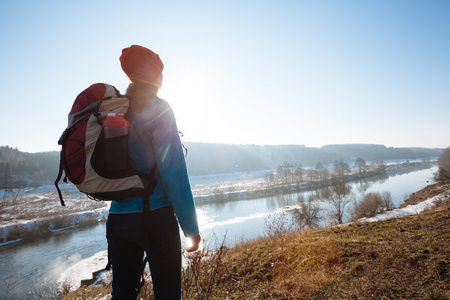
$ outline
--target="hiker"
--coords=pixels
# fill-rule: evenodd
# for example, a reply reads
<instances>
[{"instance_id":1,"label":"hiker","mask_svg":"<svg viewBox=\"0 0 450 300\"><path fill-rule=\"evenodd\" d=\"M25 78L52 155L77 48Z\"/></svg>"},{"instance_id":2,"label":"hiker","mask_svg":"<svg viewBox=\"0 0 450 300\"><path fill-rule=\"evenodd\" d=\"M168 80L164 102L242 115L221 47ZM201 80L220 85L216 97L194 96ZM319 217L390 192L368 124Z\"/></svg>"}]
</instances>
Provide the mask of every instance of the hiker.
<instances>
[{"instance_id":1,"label":"hiker","mask_svg":"<svg viewBox=\"0 0 450 300\"><path fill-rule=\"evenodd\" d=\"M113 299L136 299L139 292L142 272L144 250L148 257L155 299L181 299L181 245L178 221L185 236L192 239L192 246L187 248L188 253L198 250L201 239L193 197L190 185L182 146L173 111L168 103L157 96L162 83L163 64L158 55L143 46L133 45L131 47L123 49L120 58L121 67L131 81L126 93L131 102L127 115L129 126L129 157L134 170L148 174L155 165L154 176L157 185L150 197L150 210L147 221L144 220L143 197L132 198L121 202L112 200L107 223L107 232L108 248L113 270L112 295Z\"/></svg>"}]
</instances>

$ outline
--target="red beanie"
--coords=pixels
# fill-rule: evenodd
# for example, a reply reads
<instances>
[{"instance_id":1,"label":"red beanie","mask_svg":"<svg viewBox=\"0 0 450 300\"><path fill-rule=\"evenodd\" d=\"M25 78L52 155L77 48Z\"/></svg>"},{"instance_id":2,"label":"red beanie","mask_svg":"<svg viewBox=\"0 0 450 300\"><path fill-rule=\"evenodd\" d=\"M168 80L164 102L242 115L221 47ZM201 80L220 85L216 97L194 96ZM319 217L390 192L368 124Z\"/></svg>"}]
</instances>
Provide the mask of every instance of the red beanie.
<instances>
[{"instance_id":1,"label":"red beanie","mask_svg":"<svg viewBox=\"0 0 450 300\"><path fill-rule=\"evenodd\" d=\"M144 47L137 45L132 45L131 47L123 49L120 58L121 67L125 73L130 79L133 83L142 84L149 84L156 81L162 73L164 66L160 58L157 54L150 50Z\"/></svg>"}]
</instances>

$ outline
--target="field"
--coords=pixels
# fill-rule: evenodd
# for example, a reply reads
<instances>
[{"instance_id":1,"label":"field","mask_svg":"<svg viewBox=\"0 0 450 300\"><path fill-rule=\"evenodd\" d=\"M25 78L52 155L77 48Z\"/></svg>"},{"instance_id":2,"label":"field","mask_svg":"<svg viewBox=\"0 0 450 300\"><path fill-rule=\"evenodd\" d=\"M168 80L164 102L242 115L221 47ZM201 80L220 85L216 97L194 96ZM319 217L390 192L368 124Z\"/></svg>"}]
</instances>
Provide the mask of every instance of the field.
<instances>
[{"instance_id":1,"label":"field","mask_svg":"<svg viewBox=\"0 0 450 300\"><path fill-rule=\"evenodd\" d=\"M0 243L11 242L26 238L38 236L73 227L93 224L105 219L107 215L108 203L94 201L87 199L85 195L77 191L74 186L67 185L62 191L66 206L61 206L56 189L52 186L45 186L31 190L15 191L4 195L3 199L1 199L0 214Z\"/></svg>"}]
</instances>

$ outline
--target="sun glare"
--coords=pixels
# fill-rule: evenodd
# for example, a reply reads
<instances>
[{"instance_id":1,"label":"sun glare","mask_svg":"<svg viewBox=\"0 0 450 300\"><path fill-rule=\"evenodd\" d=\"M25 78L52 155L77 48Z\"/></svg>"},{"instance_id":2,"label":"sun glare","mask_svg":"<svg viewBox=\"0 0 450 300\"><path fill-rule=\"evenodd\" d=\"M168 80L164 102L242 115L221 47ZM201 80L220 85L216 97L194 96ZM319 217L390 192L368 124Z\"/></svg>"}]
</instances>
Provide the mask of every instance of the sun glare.
<instances>
[{"instance_id":1,"label":"sun glare","mask_svg":"<svg viewBox=\"0 0 450 300\"><path fill-rule=\"evenodd\" d=\"M187 248L192 247L193 243L191 238L186 238L186 246ZM203 243L203 239L200 243L198 250L201 250L199 251L203 250L204 246Z\"/></svg>"},{"instance_id":2,"label":"sun glare","mask_svg":"<svg viewBox=\"0 0 450 300\"><path fill-rule=\"evenodd\" d=\"M207 76L201 73L194 72L189 74L179 73L168 78L161 91L161 97L169 102L173 109L177 120L178 129L183 132L186 140L191 141L203 141L207 142L214 129L209 126L215 118L218 111L216 100L212 92L213 83L208 80Z\"/></svg>"}]
</instances>

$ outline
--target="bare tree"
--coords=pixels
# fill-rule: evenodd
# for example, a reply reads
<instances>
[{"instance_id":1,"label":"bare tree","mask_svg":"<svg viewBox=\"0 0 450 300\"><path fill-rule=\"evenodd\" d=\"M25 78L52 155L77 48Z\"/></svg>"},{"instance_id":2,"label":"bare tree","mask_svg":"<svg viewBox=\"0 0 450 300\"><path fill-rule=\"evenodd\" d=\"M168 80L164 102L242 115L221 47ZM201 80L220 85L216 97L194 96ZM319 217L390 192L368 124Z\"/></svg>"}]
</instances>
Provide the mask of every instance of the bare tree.
<instances>
[{"instance_id":1,"label":"bare tree","mask_svg":"<svg viewBox=\"0 0 450 300\"><path fill-rule=\"evenodd\" d=\"M336 160L335 159L334 166L334 176L343 176L343 170L342 170L340 165L338 161Z\"/></svg>"},{"instance_id":2,"label":"bare tree","mask_svg":"<svg viewBox=\"0 0 450 300\"><path fill-rule=\"evenodd\" d=\"M347 162L346 162L341 159L338 163L337 159L334 163L335 175L336 176L341 177L346 174L350 171L350 168Z\"/></svg>"},{"instance_id":3,"label":"bare tree","mask_svg":"<svg viewBox=\"0 0 450 300\"><path fill-rule=\"evenodd\" d=\"M391 210L395 208L395 206L393 202L391 192L387 191L384 191L381 195L383 202L383 206L384 206L386 210Z\"/></svg>"},{"instance_id":4,"label":"bare tree","mask_svg":"<svg viewBox=\"0 0 450 300\"><path fill-rule=\"evenodd\" d=\"M317 174L320 181L321 179L322 181L328 179L329 175L329 172L327 168L320 162L319 161L316 165Z\"/></svg>"},{"instance_id":5,"label":"bare tree","mask_svg":"<svg viewBox=\"0 0 450 300\"><path fill-rule=\"evenodd\" d=\"M295 179L297 183L301 183L303 182L303 178L304 172L303 168L301 164L300 164L295 168L294 173Z\"/></svg>"},{"instance_id":6,"label":"bare tree","mask_svg":"<svg viewBox=\"0 0 450 300\"><path fill-rule=\"evenodd\" d=\"M264 178L267 185L269 187L273 185L275 180L275 176L273 172L271 171L267 171L264 177Z\"/></svg>"},{"instance_id":7,"label":"bare tree","mask_svg":"<svg viewBox=\"0 0 450 300\"><path fill-rule=\"evenodd\" d=\"M450 180L450 147L449 147L445 149L444 150L438 159L437 163L439 168L437 174L435 174L435 180L442 182Z\"/></svg>"},{"instance_id":8,"label":"bare tree","mask_svg":"<svg viewBox=\"0 0 450 300\"><path fill-rule=\"evenodd\" d=\"M332 210L329 215L333 220L339 224L343 224L343 218L346 206L350 203L352 199L351 188L347 183L344 176L334 176L331 180L330 184L322 190L322 197L330 201L332 205Z\"/></svg>"},{"instance_id":9,"label":"bare tree","mask_svg":"<svg viewBox=\"0 0 450 300\"><path fill-rule=\"evenodd\" d=\"M363 171L364 171L367 166L366 161L360 157L358 157L355 162L356 166L358 167L360 175Z\"/></svg>"},{"instance_id":10,"label":"bare tree","mask_svg":"<svg viewBox=\"0 0 450 300\"><path fill-rule=\"evenodd\" d=\"M322 219L321 214L321 210L320 206L316 203L314 203L314 198L311 194L306 202L302 199L299 209L294 209L294 215L297 222L301 228L307 227L311 229L319 227L319 223Z\"/></svg>"},{"instance_id":11,"label":"bare tree","mask_svg":"<svg viewBox=\"0 0 450 300\"><path fill-rule=\"evenodd\" d=\"M422 164L426 165L430 165L430 157L426 157L422 158Z\"/></svg>"},{"instance_id":12,"label":"bare tree","mask_svg":"<svg viewBox=\"0 0 450 300\"><path fill-rule=\"evenodd\" d=\"M310 189L313 189L317 187L317 182L315 182L315 180L317 177L317 170L311 168L306 170L306 174L308 179L308 185Z\"/></svg>"},{"instance_id":13,"label":"bare tree","mask_svg":"<svg viewBox=\"0 0 450 300\"><path fill-rule=\"evenodd\" d=\"M283 164L278 166L276 172L277 172L277 176L279 179L281 184L288 184L293 182L294 175L293 177L294 170L293 172L294 164L292 163L284 162Z\"/></svg>"},{"instance_id":14,"label":"bare tree","mask_svg":"<svg viewBox=\"0 0 450 300\"><path fill-rule=\"evenodd\" d=\"M315 167L318 173L320 173L320 171L324 169L324 167L322 163L321 162L317 162L316 167Z\"/></svg>"}]
</instances>

